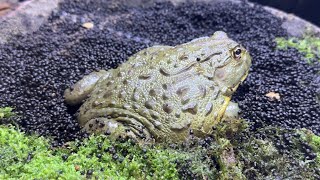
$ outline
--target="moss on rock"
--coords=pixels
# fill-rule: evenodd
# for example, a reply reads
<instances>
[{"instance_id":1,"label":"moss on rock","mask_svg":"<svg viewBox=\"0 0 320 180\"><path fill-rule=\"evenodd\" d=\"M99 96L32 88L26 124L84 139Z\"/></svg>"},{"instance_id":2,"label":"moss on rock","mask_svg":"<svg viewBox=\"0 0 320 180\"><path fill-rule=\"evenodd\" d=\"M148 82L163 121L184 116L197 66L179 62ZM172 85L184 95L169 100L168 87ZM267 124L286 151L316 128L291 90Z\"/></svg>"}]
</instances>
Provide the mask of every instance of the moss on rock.
<instances>
[{"instance_id":1,"label":"moss on rock","mask_svg":"<svg viewBox=\"0 0 320 180\"><path fill-rule=\"evenodd\" d=\"M310 35L306 35L305 37L301 39L294 37L289 38L287 39L282 37L280 38L276 38L277 47L281 49L285 49L289 47L298 49L300 52L305 54L305 57L309 63L313 63L311 62L316 61L320 62L320 38L311 36Z\"/></svg>"}]
</instances>

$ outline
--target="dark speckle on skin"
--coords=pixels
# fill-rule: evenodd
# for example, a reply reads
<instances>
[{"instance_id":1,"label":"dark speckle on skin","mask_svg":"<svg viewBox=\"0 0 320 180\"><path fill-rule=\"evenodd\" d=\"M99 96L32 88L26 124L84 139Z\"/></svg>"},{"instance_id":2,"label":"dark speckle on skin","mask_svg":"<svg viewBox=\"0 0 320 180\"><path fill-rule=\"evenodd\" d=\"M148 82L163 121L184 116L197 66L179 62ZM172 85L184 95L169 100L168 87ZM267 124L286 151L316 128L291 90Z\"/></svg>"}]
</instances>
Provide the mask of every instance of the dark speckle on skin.
<instances>
[{"instance_id":1,"label":"dark speckle on skin","mask_svg":"<svg viewBox=\"0 0 320 180\"><path fill-rule=\"evenodd\" d=\"M163 105L163 109L166 113L170 114L173 110L173 105L169 103L167 103Z\"/></svg>"},{"instance_id":2,"label":"dark speckle on skin","mask_svg":"<svg viewBox=\"0 0 320 180\"><path fill-rule=\"evenodd\" d=\"M100 128L102 128L106 125L105 124L101 122L99 125Z\"/></svg>"},{"instance_id":3,"label":"dark speckle on skin","mask_svg":"<svg viewBox=\"0 0 320 180\"><path fill-rule=\"evenodd\" d=\"M166 90L168 89L168 84L163 84L162 87L165 91Z\"/></svg>"},{"instance_id":4,"label":"dark speckle on skin","mask_svg":"<svg viewBox=\"0 0 320 180\"><path fill-rule=\"evenodd\" d=\"M145 107L149 109L153 109L155 107L156 103L152 100L149 100L145 102Z\"/></svg>"},{"instance_id":5,"label":"dark speckle on skin","mask_svg":"<svg viewBox=\"0 0 320 180\"><path fill-rule=\"evenodd\" d=\"M123 80L123 84L126 85L128 84L128 80L124 79L126 80Z\"/></svg>"},{"instance_id":6,"label":"dark speckle on skin","mask_svg":"<svg viewBox=\"0 0 320 180\"><path fill-rule=\"evenodd\" d=\"M156 96L158 92L154 89L151 89L149 92L150 95L152 96Z\"/></svg>"},{"instance_id":7,"label":"dark speckle on skin","mask_svg":"<svg viewBox=\"0 0 320 180\"><path fill-rule=\"evenodd\" d=\"M169 98L169 94L165 93L162 95L162 99L164 100L168 100Z\"/></svg>"},{"instance_id":8,"label":"dark speckle on skin","mask_svg":"<svg viewBox=\"0 0 320 180\"><path fill-rule=\"evenodd\" d=\"M107 84L107 86L111 86L114 82L115 81L108 81Z\"/></svg>"}]
</instances>

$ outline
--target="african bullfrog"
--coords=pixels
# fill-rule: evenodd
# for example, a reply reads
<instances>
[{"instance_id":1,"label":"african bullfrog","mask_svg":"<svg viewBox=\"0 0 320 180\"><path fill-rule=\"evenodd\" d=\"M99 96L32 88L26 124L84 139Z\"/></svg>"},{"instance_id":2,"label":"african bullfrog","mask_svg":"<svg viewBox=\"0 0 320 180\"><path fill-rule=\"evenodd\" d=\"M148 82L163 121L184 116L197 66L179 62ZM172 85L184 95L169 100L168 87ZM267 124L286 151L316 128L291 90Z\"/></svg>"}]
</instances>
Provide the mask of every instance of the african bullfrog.
<instances>
[{"instance_id":1,"label":"african bullfrog","mask_svg":"<svg viewBox=\"0 0 320 180\"><path fill-rule=\"evenodd\" d=\"M191 132L195 135L201 137L215 132L212 127L225 118L237 118L239 109L237 104L230 101L232 95L240 84L247 77L251 62L251 58L246 49L231 39L223 31L217 31L210 37L202 37L187 43L175 46L155 46L144 49L132 56L124 63L115 69L97 71L85 76L64 93L65 101L71 105L82 104L77 115L80 126L89 133L105 133L111 135L123 135L142 140L153 138L157 141L166 141L177 142L186 140Z\"/></svg>"}]
</instances>

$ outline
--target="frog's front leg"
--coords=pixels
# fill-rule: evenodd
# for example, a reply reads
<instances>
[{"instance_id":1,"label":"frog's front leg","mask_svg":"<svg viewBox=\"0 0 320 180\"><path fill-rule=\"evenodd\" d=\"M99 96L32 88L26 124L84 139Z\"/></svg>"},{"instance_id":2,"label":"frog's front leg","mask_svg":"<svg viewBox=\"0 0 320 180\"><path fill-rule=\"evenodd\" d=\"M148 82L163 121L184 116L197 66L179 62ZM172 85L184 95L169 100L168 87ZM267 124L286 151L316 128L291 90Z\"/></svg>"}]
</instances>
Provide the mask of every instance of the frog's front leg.
<instances>
[{"instance_id":1,"label":"frog's front leg","mask_svg":"<svg viewBox=\"0 0 320 180\"><path fill-rule=\"evenodd\" d=\"M83 100L87 98L87 97L92 91L99 80L103 77L108 77L109 74L110 73L104 70L101 70L97 72L93 72L88 75L85 76L79 81L70 88L66 89L64 93L64 97L67 104L72 105L80 104Z\"/></svg>"},{"instance_id":2,"label":"frog's front leg","mask_svg":"<svg viewBox=\"0 0 320 180\"><path fill-rule=\"evenodd\" d=\"M238 104L231 101L230 102L227 107L223 117L222 120L222 121L226 119L230 119L230 120L234 119L238 119L239 117L240 108L239 108Z\"/></svg>"},{"instance_id":3,"label":"frog's front leg","mask_svg":"<svg viewBox=\"0 0 320 180\"><path fill-rule=\"evenodd\" d=\"M245 122L239 115L240 109L237 103L231 102L230 102L226 109L224 116L222 118L222 123L220 127L220 133L223 133L225 137L231 138L236 136L245 129L247 128L247 124Z\"/></svg>"}]
</instances>

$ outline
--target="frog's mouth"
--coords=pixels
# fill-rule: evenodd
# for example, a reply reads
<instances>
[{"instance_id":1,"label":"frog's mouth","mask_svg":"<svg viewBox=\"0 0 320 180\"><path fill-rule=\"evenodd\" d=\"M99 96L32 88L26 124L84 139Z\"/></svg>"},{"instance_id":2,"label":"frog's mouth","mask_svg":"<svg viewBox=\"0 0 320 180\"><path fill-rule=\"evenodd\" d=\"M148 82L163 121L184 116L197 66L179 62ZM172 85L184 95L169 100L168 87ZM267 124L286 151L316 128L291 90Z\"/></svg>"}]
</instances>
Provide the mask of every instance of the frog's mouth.
<instances>
[{"instance_id":1,"label":"frog's mouth","mask_svg":"<svg viewBox=\"0 0 320 180\"><path fill-rule=\"evenodd\" d=\"M248 69L237 85L232 88L231 89L232 92L235 92L239 86L239 85L243 83L243 82L247 77L249 73L249 69Z\"/></svg>"},{"instance_id":2,"label":"frog's mouth","mask_svg":"<svg viewBox=\"0 0 320 180\"><path fill-rule=\"evenodd\" d=\"M227 88L227 89L224 94L226 96L231 96L235 91L236 93L236 91L240 84L242 84L242 83L247 77L249 73L249 68L237 84Z\"/></svg>"}]
</instances>

